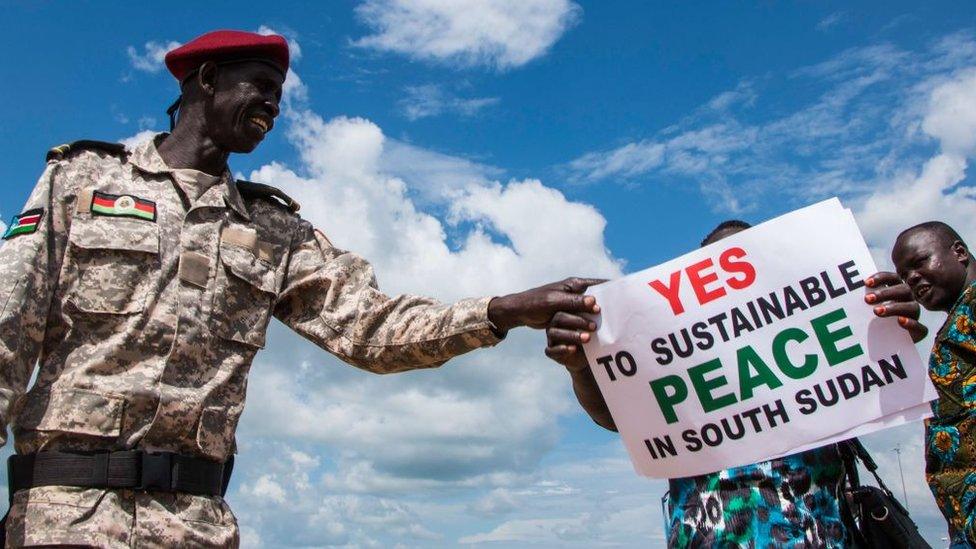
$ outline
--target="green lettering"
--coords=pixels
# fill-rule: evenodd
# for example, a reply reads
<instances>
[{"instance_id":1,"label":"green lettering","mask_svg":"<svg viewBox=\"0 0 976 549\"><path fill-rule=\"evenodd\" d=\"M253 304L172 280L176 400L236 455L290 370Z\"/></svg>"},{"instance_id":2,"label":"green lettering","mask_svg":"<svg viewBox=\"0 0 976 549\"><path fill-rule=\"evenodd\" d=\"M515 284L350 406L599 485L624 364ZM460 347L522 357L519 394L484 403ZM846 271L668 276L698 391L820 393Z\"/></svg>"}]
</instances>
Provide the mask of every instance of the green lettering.
<instances>
[{"instance_id":1,"label":"green lettering","mask_svg":"<svg viewBox=\"0 0 976 549\"><path fill-rule=\"evenodd\" d=\"M830 366L834 366L863 354L863 350L858 343L843 349L838 349L837 343L841 340L854 336L849 325L830 332L829 325L843 319L847 319L845 309L841 308L811 320L811 324L826 358Z\"/></svg>"},{"instance_id":2,"label":"green lettering","mask_svg":"<svg viewBox=\"0 0 976 549\"><path fill-rule=\"evenodd\" d=\"M815 371L818 364L818 356L815 354L808 354L804 355L804 362L800 365L793 364L786 351L786 344L790 341L801 343L809 337L806 333L798 328L787 328L775 336L772 345L772 350L775 361L778 367L784 374L793 379L801 379L810 375Z\"/></svg>"},{"instance_id":3,"label":"green lettering","mask_svg":"<svg viewBox=\"0 0 976 549\"><path fill-rule=\"evenodd\" d=\"M744 346L737 351L740 391L740 399L744 401L752 397L755 389L762 385L767 385L771 390L784 385L751 346ZM751 374L752 369L756 371L756 375Z\"/></svg>"},{"instance_id":4,"label":"green lettering","mask_svg":"<svg viewBox=\"0 0 976 549\"><path fill-rule=\"evenodd\" d=\"M709 412L728 406L737 402L734 393L729 393L715 398L712 394L713 390L728 384L726 377L722 375L706 380L704 375L722 367L720 359L716 358L702 364L689 368L687 372L704 411Z\"/></svg>"},{"instance_id":5,"label":"green lettering","mask_svg":"<svg viewBox=\"0 0 976 549\"><path fill-rule=\"evenodd\" d=\"M685 400L688 394L687 387L683 380L678 375L668 375L661 378L650 381L650 387L668 424L677 423L677 417L674 408L675 405ZM673 392L668 392L669 386Z\"/></svg>"}]
</instances>

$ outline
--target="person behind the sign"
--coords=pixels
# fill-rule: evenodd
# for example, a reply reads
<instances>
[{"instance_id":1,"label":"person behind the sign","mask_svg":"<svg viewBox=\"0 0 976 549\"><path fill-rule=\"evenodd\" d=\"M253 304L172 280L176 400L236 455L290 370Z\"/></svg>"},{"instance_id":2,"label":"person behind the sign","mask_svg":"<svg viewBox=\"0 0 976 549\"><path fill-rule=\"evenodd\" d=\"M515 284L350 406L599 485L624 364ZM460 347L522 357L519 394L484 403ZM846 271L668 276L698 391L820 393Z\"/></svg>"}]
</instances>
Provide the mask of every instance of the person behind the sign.
<instances>
[{"instance_id":1,"label":"person behind the sign","mask_svg":"<svg viewBox=\"0 0 976 549\"><path fill-rule=\"evenodd\" d=\"M897 273L879 273L866 281L869 287L878 289L866 295L866 301L899 316L899 322L914 329L913 337L919 342L926 334L926 328L916 321L920 304L928 310L948 313L948 318L936 335L929 363L929 374L940 398L932 404L934 417L926 423L926 477L938 505L947 520L952 548L976 547L976 259L957 232L945 223L933 221L908 228L897 237L891 256Z\"/></svg>"},{"instance_id":2,"label":"person behind the sign","mask_svg":"<svg viewBox=\"0 0 976 549\"><path fill-rule=\"evenodd\" d=\"M695 477L671 479L669 483L671 503L668 524L668 547L722 547L741 545L760 547L850 547L838 499L844 475L842 460L835 444L768 461ZM576 315L557 314L550 323L546 355L567 367L572 377L574 390L580 403L597 424L615 432L616 426L583 354L581 344L587 342L596 328L595 323L582 323ZM910 304L891 303L885 288L897 275L880 273L871 277L880 295L866 300L875 304L876 316L899 316L899 324L910 332L916 342L924 338L925 328L918 321L918 307ZM749 228L749 223L730 219L718 225L702 242L702 247Z\"/></svg>"}]
</instances>

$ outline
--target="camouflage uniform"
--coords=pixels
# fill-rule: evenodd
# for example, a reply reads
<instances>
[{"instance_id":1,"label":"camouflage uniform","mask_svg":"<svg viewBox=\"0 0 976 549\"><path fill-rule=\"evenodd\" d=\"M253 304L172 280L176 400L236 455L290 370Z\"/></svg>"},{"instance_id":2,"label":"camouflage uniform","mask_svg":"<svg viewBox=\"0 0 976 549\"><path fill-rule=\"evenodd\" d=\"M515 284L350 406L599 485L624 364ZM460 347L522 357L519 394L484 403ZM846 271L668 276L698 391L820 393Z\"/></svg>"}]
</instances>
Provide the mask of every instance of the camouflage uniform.
<instances>
[{"instance_id":1,"label":"camouflage uniform","mask_svg":"<svg viewBox=\"0 0 976 549\"><path fill-rule=\"evenodd\" d=\"M96 150L75 151L49 162L24 210L43 210L35 229L7 239L0 251L0 433L11 423L18 452L146 449L175 452L223 462L235 451L235 429L244 404L248 370L256 352L263 347L270 314L322 348L365 370L384 373L439 366L451 357L499 341L487 317L488 298L463 300L450 306L420 296L389 297L378 291L370 264L357 255L337 249L311 225L269 195L244 198L227 171L209 188L206 175L174 177L151 140L126 155ZM223 498L171 493L52 487L17 492L8 519L8 545L73 544L108 546L236 546L239 528ZM120 207L105 213L96 210L107 198ZM24 393L36 361L40 367L31 391ZM132 209L135 202L146 207L140 215Z\"/></svg>"}]
</instances>

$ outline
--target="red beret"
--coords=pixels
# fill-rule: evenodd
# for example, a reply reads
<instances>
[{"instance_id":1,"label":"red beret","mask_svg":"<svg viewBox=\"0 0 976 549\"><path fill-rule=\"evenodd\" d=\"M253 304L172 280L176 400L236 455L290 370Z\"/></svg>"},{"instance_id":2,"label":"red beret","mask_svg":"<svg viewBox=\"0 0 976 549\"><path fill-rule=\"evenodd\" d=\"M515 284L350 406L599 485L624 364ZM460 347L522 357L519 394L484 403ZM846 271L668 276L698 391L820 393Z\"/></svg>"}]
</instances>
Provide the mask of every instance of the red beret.
<instances>
[{"instance_id":1,"label":"red beret","mask_svg":"<svg viewBox=\"0 0 976 549\"><path fill-rule=\"evenodd\" d=\"M289 64L289 54L287 41L281 35L262 35L249 32L230 30L219 30L204 34L181 46L168 52L165 57L165 63L170 72L181 82L207 61L221 62L251 60L258 60L268 62L286 74Z\"/></svg>"}]
</instances>

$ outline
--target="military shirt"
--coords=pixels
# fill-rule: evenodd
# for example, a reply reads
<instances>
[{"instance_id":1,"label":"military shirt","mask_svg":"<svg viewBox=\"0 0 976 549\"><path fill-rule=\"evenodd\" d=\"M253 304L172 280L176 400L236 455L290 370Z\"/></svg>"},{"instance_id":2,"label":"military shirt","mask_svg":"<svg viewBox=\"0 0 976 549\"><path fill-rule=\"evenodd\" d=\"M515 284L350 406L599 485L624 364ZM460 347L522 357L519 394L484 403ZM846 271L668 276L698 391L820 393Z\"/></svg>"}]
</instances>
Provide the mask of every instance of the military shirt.
<instances>
[{"instance_id":1,"label":"military shirt","mask_svg":"<svg viewBox=\"0 0 976 549\"><path fill-rule=\"evenodd\" d=\"M171 451L223 462L235 451L234 433L243 408L248 371L256 352L263 347L271 315L312 342L345 361L372 372L385 373L438 366L455 356L500 340L487 317L488 298L466 299L450 305L414 295L387 296L378 289L372 268L361 256L334 247L322 233L271 196L243 197L228 170L196 197L177 182L155 147L162 135L118 156L92 148L50 160L24 210L34 225L13 232L0 248L0 432L12 425L17 452L145 449ZM35 384L25 392L36 363L38 370Z\"/></svg>"}]
</instances>

